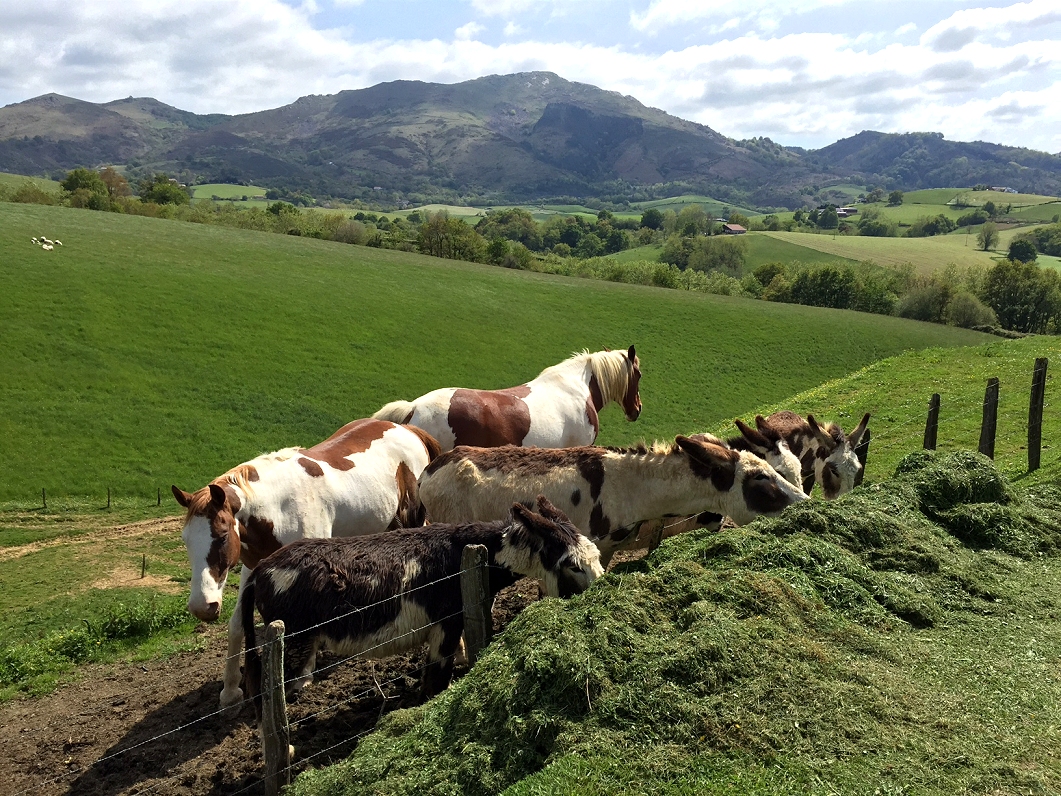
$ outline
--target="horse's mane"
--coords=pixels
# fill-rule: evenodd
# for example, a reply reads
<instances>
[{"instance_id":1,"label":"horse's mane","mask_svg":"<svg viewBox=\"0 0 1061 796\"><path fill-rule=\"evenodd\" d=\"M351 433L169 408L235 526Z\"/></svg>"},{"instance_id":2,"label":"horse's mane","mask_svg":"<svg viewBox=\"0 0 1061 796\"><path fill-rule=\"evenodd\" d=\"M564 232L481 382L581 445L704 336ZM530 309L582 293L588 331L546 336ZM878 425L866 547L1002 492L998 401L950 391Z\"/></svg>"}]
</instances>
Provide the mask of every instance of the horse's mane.
<instances>
[{"instance_id":1,"label":"horse's mane","mask_svg":"<svg viewBox=\"0 0 1061 796\"><path fill-rule=\"evenodd\" d=\"M585 349L572 355L568 359L542 371L539 377L552 370L567 369L575 366L588 367L595 378L601 391L601 396L604 406L614 401L621 404L629 386L630 371L626 364L626 351L606 351L591 352Z\"/></svg>"},{"instance_id":2,"label":"horse's mane","mask_svg":"<svg viewBox=\"0 0 1061 796\"><path fill-rule=\"evenodd\" d=\"M252 482L258 480L258 471L261 466L285 461L298 454L301 448L286 448L270 453L264 454L234 467L211 482L223 488L227 485L237 486L243 493L244 497L250 497L253 493ZM185 522L195 515L205 514L207 508L213 500L208 485L192 493L186 512Z\"/></svg>"}]
</instances>

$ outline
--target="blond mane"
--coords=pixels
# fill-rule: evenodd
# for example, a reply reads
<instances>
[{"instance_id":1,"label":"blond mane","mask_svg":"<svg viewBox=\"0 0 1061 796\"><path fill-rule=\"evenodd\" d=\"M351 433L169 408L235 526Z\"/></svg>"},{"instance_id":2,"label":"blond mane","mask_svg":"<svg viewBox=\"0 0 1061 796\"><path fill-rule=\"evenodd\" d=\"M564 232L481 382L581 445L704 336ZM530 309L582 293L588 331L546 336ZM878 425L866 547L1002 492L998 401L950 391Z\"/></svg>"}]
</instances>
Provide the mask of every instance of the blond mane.
<instances>
[{"instance_id":1,"label":"blond mane","mask_svg":"<svg viewBox=\"0 0 1061 796\"><path fill-rule=\"evenodd\" d=\"M630 370L627 364L627 355L625 351L606 351L590 352L584 349L558 364L545 369L539 375L539 379L552 371L575 369L587 369L596 378L604 405L614 402L621 404L629 386Z\"/></svg>"}]
</instances>

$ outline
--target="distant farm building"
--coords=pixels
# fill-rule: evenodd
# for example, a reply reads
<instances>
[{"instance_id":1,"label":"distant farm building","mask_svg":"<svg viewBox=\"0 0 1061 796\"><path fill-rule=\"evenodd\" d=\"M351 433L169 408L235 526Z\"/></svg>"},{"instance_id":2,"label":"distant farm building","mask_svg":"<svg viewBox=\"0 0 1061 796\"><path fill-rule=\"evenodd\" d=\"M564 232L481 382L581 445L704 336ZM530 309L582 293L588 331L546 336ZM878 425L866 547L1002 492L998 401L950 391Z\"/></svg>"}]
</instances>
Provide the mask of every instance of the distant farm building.
<instances>
[{"instance_id":1,"label":"distant farm building","mask_svg":"<svg viewBox=\"0 0 1061 796\"><path fill-rule=\"evenodd\" d=\"M998 192L1009 193L1018 193L1017 190L1009 187L1001 186L990 186L989 190Z\"/></svg>"},{"instance_id":2,"label":"distant farm building","mask_svg":"<svg viewBox=\"0 0 1061 796\"><path fill-rule=\"evenodd\" d=\"M729 234L734 235L743 234L747 232L746 228L738 224L727 223L722 225L724 234Z\"/></svg>"},{"instance_id":3,"label":"distant farm building","mask_svg":"<svg viewBox=\"0 0 1061 796\"><path fill-rule=\"evenodd\" d=\"M858 213L858 209L854 207L840 207L836 209L837 216L840 218L845 218L849 216L854 215Z\"/></svg>"}]
</instances>

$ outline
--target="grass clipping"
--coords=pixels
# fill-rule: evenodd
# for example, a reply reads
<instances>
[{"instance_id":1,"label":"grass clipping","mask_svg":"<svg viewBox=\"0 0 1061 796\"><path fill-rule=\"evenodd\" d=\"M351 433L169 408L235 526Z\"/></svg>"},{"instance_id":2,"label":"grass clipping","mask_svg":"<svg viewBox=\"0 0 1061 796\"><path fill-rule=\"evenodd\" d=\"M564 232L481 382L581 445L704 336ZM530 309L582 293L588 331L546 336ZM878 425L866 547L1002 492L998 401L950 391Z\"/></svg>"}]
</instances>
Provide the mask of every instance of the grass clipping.
<instances>
[{"instance_id":1,"label":"grass clipping","mask_svg":"<svg viewBox=\"0 0 1061 796\"><path fill-rule=\"evenodd\" d=\"M576 599L542 601L531 606L498 637L469 674L430 704L388 715L347 761L298 778L293 794L426 793L472 794L621 791L661 792L725 778L745 781L747 791L797 792L826 781L840 787L870 749L878 758L896 750L897 776L914 776L933 766L910 751L920 731L910 720L911 705L889 693L884 681L902 660L894 640L935 627L953 612L988 612L1012 596L995 563L1055 555L1061 542L1061 490L1048 485L1017 495L987 458L967 451L943 455L920 451L903 459L891 481L858 489L838 501L811 500L785 511L782 517L719 533L697 532L672 539L647 559L619 567ZM759 786L748 785L748 766L759 770Z\"/></svg>"}]
</instances>

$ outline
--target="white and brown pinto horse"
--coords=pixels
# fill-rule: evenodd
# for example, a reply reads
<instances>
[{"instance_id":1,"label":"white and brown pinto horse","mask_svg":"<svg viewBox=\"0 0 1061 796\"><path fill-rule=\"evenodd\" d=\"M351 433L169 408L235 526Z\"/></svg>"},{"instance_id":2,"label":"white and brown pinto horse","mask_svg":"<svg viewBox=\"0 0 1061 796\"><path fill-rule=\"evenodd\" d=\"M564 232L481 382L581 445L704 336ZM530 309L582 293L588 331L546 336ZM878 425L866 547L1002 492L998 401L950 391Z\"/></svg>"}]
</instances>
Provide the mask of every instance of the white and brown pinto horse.
<instances>
[{"instance_id":1,"label":"white and brown pinto horse","mask_svg":"<svg viewBox=\"0 0 1061 796\"><path fill-rule=\"evenodd\" d=\"M641 372L635 349L632 345L628 351L582 352L544 370L534 379L526 384L494 391L459 388L439 388L412 401L394 401L381 408L372 417L417 426L436 438L444 452L458 445L489 447L508 445L560 448L594 444L599 430L598 412L613 401L621 405L628 420L637 420L641 410L639 387Z\"/></svg>"},{"instance_id":2,"label":"white and brown pinto horse","mask_svg":"<svg viewBox=\"0 0 1061 796\"><path fill-rule=\"evenodd\" d=\"M420 429L372 419L352 421L320 444L308 449L289 448L255 458L232 469L191 495L173 485L173 496L186 511L183 534L192 569L191 591L188 610L202 621L215 621L220 615L224 585L230 570L242 561L240 594L257 562L274 551L298 539L372 534L395 528L423 525L424 517L417 491L417 477L440 452L436 441ZM243 631L238 611L233 613L229 628L228 654L221 698L222 707L241 701L239 654Z\"/></svg>"},{"instance_id":3,"label":"white and brown pinto horse","mask_svg":"<svg viewBox=\"0 0 1061 796\"><path fill-rule=\"evenodd\" d=\"M631 538L641 522L666 516L682 517L709 511L731 517L741 525L761 514L772 516L807 496L783 478L763 460L747 452L679 435L673 444L625 449L587 446L564 449L522 448L511 446L495 448L458 447L434 460L420 476L420 496L431 522L489 521L506 517L515 501L531 506L541 493L598 546L602 565L606 566L614 552Z\"/></svg>"},{"instance_id":4,"label":"white and brown pinto horse","mask_svg":"<svg viewBox=\"0 0 1061 796\"><path fill-rule=\"evenodd\" d=\"M855 452L868 426L870 414L866 413L859 424L850 435L846 435L838 424L832 422L822 427L811 414L805 419L790 410L773 413L767 418L756 416L755 421L758 429L765 434L781 436L800 460L805 493L810 494L815 482L821 483L825 499L834 499L851 490L856 484L862 469L862 465Z\"/></svg>"}]
</instances>

